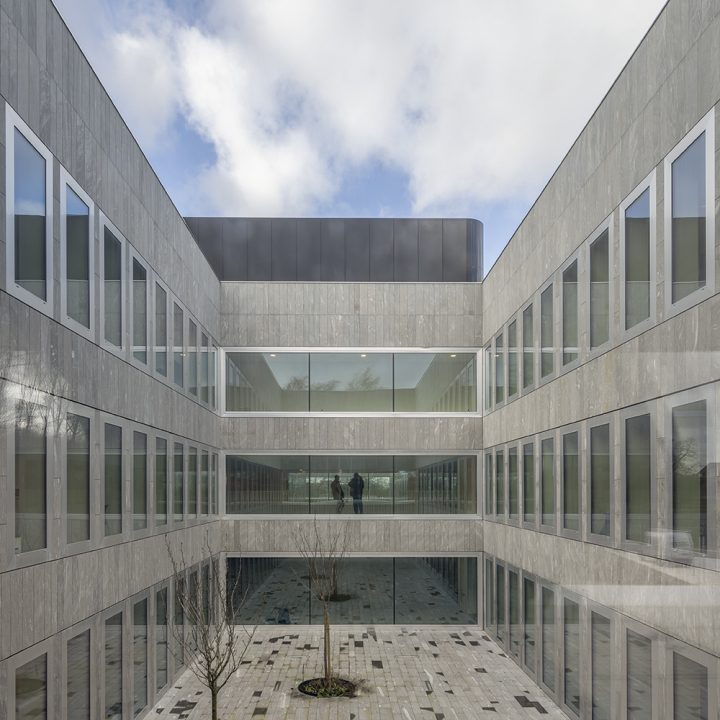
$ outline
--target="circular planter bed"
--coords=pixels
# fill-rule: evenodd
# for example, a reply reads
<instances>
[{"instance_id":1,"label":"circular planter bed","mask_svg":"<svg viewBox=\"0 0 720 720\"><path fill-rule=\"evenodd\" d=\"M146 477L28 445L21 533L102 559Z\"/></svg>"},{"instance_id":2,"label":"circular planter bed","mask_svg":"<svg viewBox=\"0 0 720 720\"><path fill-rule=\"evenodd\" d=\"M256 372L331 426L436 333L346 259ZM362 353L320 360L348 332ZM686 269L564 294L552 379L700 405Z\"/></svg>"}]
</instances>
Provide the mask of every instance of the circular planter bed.
<instances>
[{"instance_id":1,"label":"circular planter bed","mask_svg":"<svg viewBox=\"0 0 720 720\"><path fill-rule=\"evenodd\" d=\"M322 698L345 697L353 697L356 689L356 685L350 681L340 678L333 678L328 687L324 678L314 678L300 683L298 690L302 693L308 696Z\"/></svg>"}]
</instances>

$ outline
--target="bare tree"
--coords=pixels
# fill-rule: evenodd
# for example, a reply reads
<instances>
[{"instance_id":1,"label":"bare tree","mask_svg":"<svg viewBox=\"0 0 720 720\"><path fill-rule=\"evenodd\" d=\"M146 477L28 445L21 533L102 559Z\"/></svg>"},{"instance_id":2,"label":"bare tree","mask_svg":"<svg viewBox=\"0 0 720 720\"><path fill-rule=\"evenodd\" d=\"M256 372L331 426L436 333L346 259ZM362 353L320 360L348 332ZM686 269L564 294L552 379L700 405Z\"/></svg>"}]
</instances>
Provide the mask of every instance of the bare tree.
<instances>
[{"instance_id":1,"label":"bare tree","mask_svg":"<svg viewBox=\"0 0 720 720\"><path fill-rule=\"evenodd\" d=\"M256 626L235 625L235 620L245 601L247 593L242 591L242 577L240 573L236 576L234 583L228 588L218 552L213 551L206 537L206 550L211 562L206 576L191 572L188 579L188 569L181 546L179 562L175 556L166 537L166 543L173 568L176 592L175 598L183 617L183 624L171 624L175 643L175 653L178 658L191 657L188 665L195 676L209 691L211 696L211 719L217 720L217 703L219 694L239 667L254 637Z\"/></svg>"},{"instance_id":2,"label":"bare tree","mask_svg":"<svg viewBox=\"0 0 720 720\"><path fill-rule=\"evenodd\" d=\"M339 599L338 588L339 571L341 562L348 552L349 546L349 523L332 521L318 521L318 517L314 516L311 528L304 526L296 533L296 545L299 553L307 564L309 590L322 605L324 634L323 647L323 675L326 688L330 688L333 680L333 670L331 636L330 603Z\"/></svg>"}]
</instances>

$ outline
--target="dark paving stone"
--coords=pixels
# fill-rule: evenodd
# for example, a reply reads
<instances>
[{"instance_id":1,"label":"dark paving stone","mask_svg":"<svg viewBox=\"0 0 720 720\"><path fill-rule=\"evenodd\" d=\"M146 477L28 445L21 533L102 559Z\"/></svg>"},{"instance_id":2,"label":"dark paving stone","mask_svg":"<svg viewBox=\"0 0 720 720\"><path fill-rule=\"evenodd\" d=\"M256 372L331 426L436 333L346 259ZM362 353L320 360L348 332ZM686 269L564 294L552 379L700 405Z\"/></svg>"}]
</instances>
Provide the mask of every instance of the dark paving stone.
<instances>
[{"instance_id":1,"label":"dark paving stone","mask_svg":"<svg viewBox=\"0 0 720 720\"><path fill-rule=\"evenodd\" d=\"M380 660L372 660L372 666L376 668L382 669L383 667L383 662Z\"/></svg>"},{"instance_id":2,"label":"dark paving stone","mask_svg":"<svg viewBox=\"0 0 720 720\"><path fill-rule=\"evenodd\" d=\"M522 696L514 696L519 705L524 708L535 708L539 714L547 714L547 710L537 701L531 701L528 697Z\"/></svg>"}]
</instances>

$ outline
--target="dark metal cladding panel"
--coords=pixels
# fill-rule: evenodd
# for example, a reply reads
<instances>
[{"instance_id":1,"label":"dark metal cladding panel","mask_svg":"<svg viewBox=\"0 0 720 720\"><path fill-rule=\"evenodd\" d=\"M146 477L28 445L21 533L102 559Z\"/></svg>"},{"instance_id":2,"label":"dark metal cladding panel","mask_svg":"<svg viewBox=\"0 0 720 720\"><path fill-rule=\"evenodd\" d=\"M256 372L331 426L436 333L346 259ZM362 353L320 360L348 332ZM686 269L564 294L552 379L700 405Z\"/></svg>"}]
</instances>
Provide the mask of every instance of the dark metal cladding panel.
<instances>
[{"instance_id":1,"label":"dark metal cladding panel","mask_svg":"<svg viewBox=\"0 0 720 720\"><path fill-rule=\"evenodd\" d=\"M297 279L297 219L272 219L272 226L271 242L272 252L271 279L275 281L293 281Z\"/></svg>"},{"instance_id":2,"label":"dark metal cladding panel","mask_svg":"<svg viewBox=\"0 0 720 720\"><path fill-rule=\"evenodd\" d=\"M257 281L271 280L271 219L248 219L248 271L247 275L248 280Z\"/></svg>"},{"instance_id":3,"label":"dark metal cladding panel","mask_svg":"<svg viewBox=\"0 0 720 720\"><path fill-rule=\"evenodd\" d=\"M468 249L467 226L466 220L443 220L443 281L450 282L464 282L468 280Z\"/></svg>"},{"instance_id":4,"label":"dark metal cladding panel","mask_svg":"<svg viewBox=\"0 0 720 720\"><path fill-rule=\"evenodd\" d=\"M221 279L228 281L243 281L248 280L248 221L243 218L224 218L222 222L223 264Z\"/></svg>"},{"instance_id":5,"label":"dark metal cladding panel","mask_svg":"<svg viewBox=\"0 0 720 720\"><path fill-rule=\"evenodd\" d=\"M321 221L322 227L322 281L343 281L345 277L345 224L343 219L325 219Z\"/></svg>"},{"instance_id":6,"label":"dark metal cladding panel","mask_svg":"<svg viewBox=\"0 0 720 720\"><path fill-rule=\"evenodd\" d=\"M216 275L222 280L226 279L223 275L223 257L222 228L223 218L188 218L187 223L200 248Z\"/></svg>"},{"instance_id":7,"label":"dark metal cladding panel","mask_svg":"<svg viewBox=\"0 0 720 720\"><path fill-rule=\"evenodd\" d=\"M418 282L418 244L419 224L417 220L410 219L394 220L394 280L404 282Z\"/></svg>"},{"instance_id":8,"label":"dark metal cladding panel","mask_svg":"<svg viewBox=\"0 0 720 720\"><path fill-rule=\"evenodd\" d=\"M345 223L345 241L346 263L345 280L353 282L365 282L370 280L370 221L360 219L347 219Z\"/></svg>"},{"instance_id":9,"label":"dark metal cladding panel","mask_svg":"<svg viewBox=\"0 0 720 720\"><path fill-rule=\"evenodd\" d=\"M393 219L372 220L370 227L370 282L393 282L394 235L393 230Z\"/></svg>"},{"instance_id":10,"label":"dark metal cladding panel","mask_svg":"<svg viewBox=\"0 0 720 720\"><path fill-rule=\"evenodd\" d=\"M421 219L419 223L418 262L419 282L439 282L443 280L443 245L442 241L443 233L443 221L434 219Z\"/></svg>"},{"instance_id":11,"label":"dark metal cladding panel","mask_svg":"<svg viewBox=\"0 0 720 720\"><path fill-rule=\"evenodd\" d=\"M321 221L316 219L298 220L297 231L297 281L323 281L321 260L322 256Z\"/></svg>"},{"instance_id":12,"label":"dark metal cladding panel","mask_svg":"<svg viewBox=\"0 0 720 720\"><path fill-rule=\"evenodd\" d=\"M468 232L468 281L473 282L477 282L483 280L483 236L484 228L482 222L472 219L467 220Z\"/></svg>"}]
</instances>

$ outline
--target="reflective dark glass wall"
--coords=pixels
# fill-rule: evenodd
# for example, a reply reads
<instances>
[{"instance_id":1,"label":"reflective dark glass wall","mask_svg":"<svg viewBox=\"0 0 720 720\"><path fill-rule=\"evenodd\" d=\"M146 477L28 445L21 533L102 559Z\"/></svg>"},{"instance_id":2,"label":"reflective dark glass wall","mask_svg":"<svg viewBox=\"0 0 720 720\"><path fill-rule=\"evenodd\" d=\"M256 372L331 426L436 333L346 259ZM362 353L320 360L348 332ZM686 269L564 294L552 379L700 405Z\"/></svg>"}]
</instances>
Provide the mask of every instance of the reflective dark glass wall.
<instances>
[{"instance_id":1,"label":"reflective dark glass wall","mask_svg":"<svg viewBox=\"0 0 720 720\"><path fill-rule=\"evenodd\" d=\"M339 561L337 593L338 600L330 603L331 620L335 624L473 624L477 622L477 559L473 557L378 557L374 558L352 557ZM323 624L322 605L315 597L310 586L306 561L298 558L227 558L228 587L235 588L237 596L246 598L236 618L237 624Z\"/></svg>"},{"instance_id":2,"label":"reflective dark glass wall","mask_svg":"<svg viewBox=\"0 0 720 720\"><path fill-rule=\"evenodd\" d=\"M476 282L482 279L482 222L469 219L365 219L221 218L195 217L184 219L211 265L221 281L428 282Z\"/></svg>"},{"instance_id":3,"label":"reflective dark glass wall","mask_svg":"<svg viewBox=\"0 0 720 720\"><path fill-rule=\"evenodd\" d=\"M257 456L227 455L226 460L226 514L473 514L477 512L476 487L476 458L472 456L446 457L436 456Z\"/></svg>"}]
</instances>

